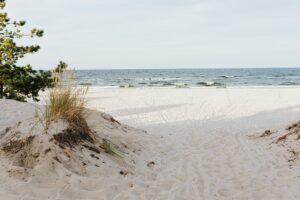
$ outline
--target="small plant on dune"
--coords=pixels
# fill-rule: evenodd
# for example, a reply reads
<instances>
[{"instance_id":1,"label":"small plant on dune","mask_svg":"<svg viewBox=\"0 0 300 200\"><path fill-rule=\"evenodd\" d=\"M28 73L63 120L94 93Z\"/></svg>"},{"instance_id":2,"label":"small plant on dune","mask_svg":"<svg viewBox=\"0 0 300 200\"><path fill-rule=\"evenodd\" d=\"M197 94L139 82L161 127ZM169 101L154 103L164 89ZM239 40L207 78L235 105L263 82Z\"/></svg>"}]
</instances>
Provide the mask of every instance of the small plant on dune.
<instances>
[{"instance_id":1,"label":"small plant on dune","mask_svg":"<svg viewBox=\"0 0 300 200\"><path fill-rule=\"evenodd\" d=\"M71 148L85 141L84 147L85 147L95 152L100 152L99 147L103 149L107 153L117 157L122 158L122 152L118 146L114 144L110 141L106 139L102 139L102 142L100 146L93 145L96 141L92 131L89 127L86 121L85 116L86 94L88 90L88 86L78 86L74 79L74 70L67 70L67 66L64 62L60 62L56 69L52 71L52 75L53 87L49 91L48 98L46 104L46 113L45 111L46 125L45 127L47 130L51 122L56 121L62 119L68 121L68 127L57 134L53 135L53 139L60 145L65 147L69 147ZM110 117L103 117L107 120L114 123L118 123L114 118Z\"/></svg>"},{"instance_id":2,"label":"small plant on dune","mask_svg":"<svg viewBox=\"0 0 300 200\"><path fill-rule=\"evenodd\" d=\"M103 139L103 143L101 144L101 148L105 150L105 152L109 154L117 157L122 158L122 156L118 146L114 144L110 141L106 139Z\"/></svg>"},{"instance_id":3,"label":"small plant on dune","mask_svg":"<svg viewBox=\"0 0 300 200\"><path fill-rule=\"evenodd\" d=\"M81 121L85 121L84 118L84 107L86 103L85 96L88 90L88 87L79 87L74 80L74 70L67 70L67 66L64 62L60 62L56 69L52 71L52 76L53 88L51 88L49 92L48 97L46 104L46 110L45 114L46 120L46 128L51 121L55 121L59 119L63 119L68 121L70 123L77 123Z\"/></svg>"}]
</instances>

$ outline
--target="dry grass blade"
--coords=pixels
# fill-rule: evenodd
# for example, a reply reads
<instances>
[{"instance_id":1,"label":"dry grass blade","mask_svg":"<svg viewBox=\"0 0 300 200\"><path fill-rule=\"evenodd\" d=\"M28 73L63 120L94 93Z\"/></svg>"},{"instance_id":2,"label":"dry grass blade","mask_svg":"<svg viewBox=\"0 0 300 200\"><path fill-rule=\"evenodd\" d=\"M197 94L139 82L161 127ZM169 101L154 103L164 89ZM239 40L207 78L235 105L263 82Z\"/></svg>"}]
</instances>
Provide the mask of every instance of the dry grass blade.
<instances>
[{"instance_id":1,"label":"dry grass blade","mask_svg":"<svg viewBox=\"0 0 300 200\"><path fill-rule=\"evenodd\" d=\"M30 145L30 144L34 138L34 136L30 136L22 140L17 140L11 141L3 147L2 148L2 149L4 152L17 153L23 149L25 148L23 147Z\"/></svg>"},{"instance_id":2,"label":"dry grass blade","mask_svg":"<svg viewBox=\"0 0 300 200\"><path fill-rule=\"evenodd\" d=\"M46 105L46 127L48 127L49 123L56 120L60 119L64 119L70 122L75 121L79 121L80 119L84 119L84 107L86 103L85 96L88 90L88 87L78 87L74 80L74 70L69 71L65 70L57 72L53 71L53 75L52 78L54 87L49 91L47 104Z\"/></svg>"}]
</instances>

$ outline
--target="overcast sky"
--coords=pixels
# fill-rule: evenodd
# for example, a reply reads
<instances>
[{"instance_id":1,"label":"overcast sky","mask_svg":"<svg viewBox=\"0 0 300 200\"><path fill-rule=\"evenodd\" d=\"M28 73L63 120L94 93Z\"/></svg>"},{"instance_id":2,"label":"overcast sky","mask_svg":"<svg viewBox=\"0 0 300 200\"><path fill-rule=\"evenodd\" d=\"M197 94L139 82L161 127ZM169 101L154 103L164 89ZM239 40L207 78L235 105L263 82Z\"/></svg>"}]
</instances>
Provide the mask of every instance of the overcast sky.
<instances>
[{"instance_id":1,"label":"overcast sky","mask_svg":"<svg viewBox=\"0 0 300 200\"><path fill-rule=\"evenodd\" d=\"M62 59L77 69L132 68L197 68L230 67L300 67L300 0L8 0L6 9L12 19L26 20L29 27L36 27L44 29L45 37L34 41L40 44L42 48L36 55L28 56L21 63L31 63L36 68L48 69Z\"/></svg>"}]
</instances>

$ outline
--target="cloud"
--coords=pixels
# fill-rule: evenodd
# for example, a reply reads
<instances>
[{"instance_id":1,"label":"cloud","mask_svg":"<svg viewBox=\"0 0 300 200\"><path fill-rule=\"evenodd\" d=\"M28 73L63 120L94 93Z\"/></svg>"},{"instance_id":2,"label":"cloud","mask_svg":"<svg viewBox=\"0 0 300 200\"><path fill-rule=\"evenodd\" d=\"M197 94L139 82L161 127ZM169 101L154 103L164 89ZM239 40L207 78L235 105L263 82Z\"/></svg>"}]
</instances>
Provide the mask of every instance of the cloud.
<instances>
[{"instance_id":1,"label":"cloud","mask_svg":"<svg viewBox=\"0 0 300 200\"><path fill-rule=\"evenodd\" d=\"M95 68L116 68L201 67L268 67L285 66L294 67L300 65L299 51L300 47L300 27L298 23L300 19L300 2L293 0L286 1L280 0L251 0L187 0L183 1L175 0L149 0L145 1L135 0L55 0L49 1L27 0L9 0L8 5L8 11L12 18L28 20L30 26L35 26L43 28L46 34L44 38L37 40L42 46L42 50L35 55L26 57L21 63L33 63L36 68L49 68L61 60L65 60L80 69Z\"/></svg>"}]
</instances>

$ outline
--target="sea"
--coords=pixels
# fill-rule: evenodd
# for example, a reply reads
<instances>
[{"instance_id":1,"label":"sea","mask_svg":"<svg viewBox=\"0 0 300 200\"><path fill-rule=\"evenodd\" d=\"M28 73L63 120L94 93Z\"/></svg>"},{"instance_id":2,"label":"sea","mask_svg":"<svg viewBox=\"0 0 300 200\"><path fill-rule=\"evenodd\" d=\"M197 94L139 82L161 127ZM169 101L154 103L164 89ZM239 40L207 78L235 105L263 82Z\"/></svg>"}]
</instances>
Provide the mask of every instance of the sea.
<instances>
[{"instance_id":1,"label":"sea","mask_svg":"<svg viewBox=\"0 0 300 200\"><path fill-rule=\"evenodd\" d=\"M300 85L300 68L241 68L239 69L236 68L232 69L131 69L109 70L76 70L75 77L81 85L87 85L105 87L119 87L123 88L132 87L176 87L180 88L191 87L216 87L239 86L293 86Z\"/></svg>"}]
</instances>

